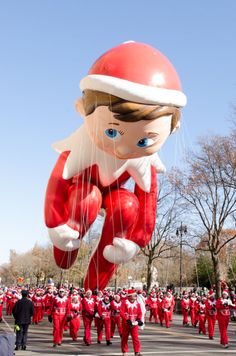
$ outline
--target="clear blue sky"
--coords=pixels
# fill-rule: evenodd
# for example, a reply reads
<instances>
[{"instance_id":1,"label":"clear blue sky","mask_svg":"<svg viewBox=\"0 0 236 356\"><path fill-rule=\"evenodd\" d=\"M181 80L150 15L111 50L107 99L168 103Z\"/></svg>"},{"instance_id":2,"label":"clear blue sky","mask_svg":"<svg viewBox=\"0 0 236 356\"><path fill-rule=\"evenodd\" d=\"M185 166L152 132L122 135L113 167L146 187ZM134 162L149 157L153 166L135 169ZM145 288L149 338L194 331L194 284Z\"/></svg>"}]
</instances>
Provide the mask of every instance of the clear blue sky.
<instances>
[{"instance_id":1,"label":"clear blue sky","mask_svg":"<svg viewBox=\"0 0 236 356\"><path fill-rule=\"evenodd\" d=\"M14 249L18 252L24 252L32 248L36 241L45 244L48 240L43 218L44 195L49 176L58 156L51 148L51 143L65 137L82 124L74 109L74 102L80 96L79 81L84 76L95 59L108 49L127 40L134 40L147 43L157 48L169 58L177 70L181 79L184 91L188 98L188 104L184 110L181 130L168 141L161 151L161 157L167 167L178 164L186 148L193 148L199 136L214 133L228 134L230 125L231 105L236 103L236 0L219 1L211 0L192 1L186 0L121 0L117 1L101 0L97 1L63 0L10 0L0 3L0 83L1 155L1 177L0 194L1 224L0 263L7 262L9 255L9 249Z\"/></svg>"}]
</instances>

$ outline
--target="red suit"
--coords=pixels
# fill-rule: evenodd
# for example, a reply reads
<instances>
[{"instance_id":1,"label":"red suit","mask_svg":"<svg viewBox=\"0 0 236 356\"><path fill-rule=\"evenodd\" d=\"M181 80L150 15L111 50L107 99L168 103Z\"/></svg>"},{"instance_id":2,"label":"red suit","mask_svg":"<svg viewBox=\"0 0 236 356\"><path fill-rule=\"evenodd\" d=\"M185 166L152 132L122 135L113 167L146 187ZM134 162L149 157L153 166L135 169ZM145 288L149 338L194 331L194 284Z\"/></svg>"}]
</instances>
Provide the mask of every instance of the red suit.
<instances>
[{"instance_id":1,"label":"red suit","mask_svg":"<svg viewBox=\"0 0 236 356\"><path fill-rule=\"evenodd\" d=\"M195 302L194 307L195 305L195 327L196 327L199 321L199 316L198 312L200 300L201 300L199 296Z\"/></svg>"},{"instance_id":2,"label":"red suit","mask_svg":"<svg viewBox=\"0 0 236 356\"><path fill-rule=\"evenodd\" d=\"M6 297L6 314L8 315L12 315L12 311L15 304L18 300L19 299L16 293L16 291L10 291L12 290L8 291L7 290Z\"/></svg>"},{"instance_id":3,"label":"red suit","mask_svg":"<svg viewBox=\"0 0 236 356\"><path fill-rule=\"evenodd\" d=\"M118 330L120 337L122 334L121 320L120 315L121 301L119 302L112 300L111 303L111 337L113 338L115 330L116 325Z\"/></svg>"},{"instance_id":4,"label":"red suit","mask_svg":"<svg viewBox=\"0 0 236 356\"><path fill-rule=\"evenodd\" d=\"M153 296L151 295L147 298L146 303L148 305L150 312L149 319L150 323L152 320L152 316L154 319L155 323L158 323L158 301L156 296Z\"/></svg>"},{"instance_id":5,"label":"red suit","mask_svg":"<svg viewBox=\"0 0 236 356\"><path fill-rule=\"evenodd\" d=\"M141 320L142 317L142 313L140 305L137 301L131 302L127 299L122 302L120 313L122 320L122 333L121 346L123 354L128 352L128 340L129 334L131 334L133 345L134 350L135 354L140 352L140 343L138 335L138 320Z\"/></svg>"},{"instance_id":6,"label":"red suit","mask_svg":"<svg viewBox=\"0 0 236 356\"><path fill-rule=\"evenodd\" d=\"M42 319L43 310L44 306L44 301L42 297L38 295L34 295L32 298L32 301L34 305L34 312L33 316L32 321L34 324L38 324Z\"/></svg>"},{"instance_id":7,"label":"red suit","mask_svg":"<svg viewBox=\"0 0 236 356\"><path fill-rule=\"evenodd\" d=\"M170 297L165 296L162 301L161 306L165 322L166 326L166 328L169 328L170 326L170 320L171 314L170 314L172 302L172 298Z\"/></svg>"},{"instance_id":8,"label":"red suit","mask_svg":"<svg viewBox=\"0 0 236 356\"><path fill-rule=\"evenodd\" d=\"M94 298L90 297L91 298L84 297L82 300L82 314L84 326L84 341L87 346L89 346L91 343L91 327L94 315L95 309L95 305L96 303Z\"/></svg>"},{"instance_id":9,"label":"red suit","mask_svg":"<svg viewBox=\"0 0 236 356\"><path fill-rule=\"evenodd\" d=\"M162 307L163 296L159 296L157 300L158 308L158 314L160 322L160 325L163 326L164 317L164 313Z\"/></svg>"},{"instance_id":10,"label":"red suit","mask_svg":"<svg viewBox=\"0 0 236 356\"><path fill-rule=\"evenodd\" d=\"M228 299L219 298L216 302L217 316L218 323L219 327L220 335L220 342L222 345L227 346L228 344L228 337L227 330L230 318L230 305L233 303Z\"/></svg>"},{"instance_id":11,"label":"red suit","mask_svg":"<svg viewBox=\"0 0 236 356\"><path fill-rule=\"evenodd\" d=\"M206 329L205 325L206 321L206 306L205 302L200 302L197 306L197 312L199 319L199 334L204 333L202 334L206 335Z\"/></svg>"},{"instance_id":12,"label":"red suit","mask_svg":"<svg viewBox=\"0 0 236 356\"><path fill-rule=\"evenodd\" d=\"M184 296L181 300L181 306L183 318L183 325L189 325L188 317L190 309L190 299L185 297Z\"/></svg>"},{"instance_id":13,"label":"red suit","mask_svg":"<svg viewBox=\"0 0 236 356\"><path fill-rule=\"evenodd\" d=\"M8 290L6 293L6 315L11 315L12 313L12 305L11 300L13 296L12 293L12 291Z\"/></svg>"},{"instance_id":14,"label":"red suit","mask_svg":"<svg viewBox=\"0 0 236 356\"><path fill-rule=\"evenodd\" d=\"M97 339L99 343L102 341L102 334L103 324L105 327L105 333L107 344L110 344L111 332L111 306L109 301L109 297L108 296L106 302L103 300L99 302L97 309L98 309L98 313L100 317L99 323L97 325L98 338Z\"/></svg>"},{"instance_id":15,"label":"red suit","mask_svg":"<svg viewBox=\"0 0 236 356\"><path fill-rule=\"evenodd\" d=\"M64 328L64 324L70 312L70 309L69 300L67 296L61 297L56 295L53 299L50 314L52 316L53 322L53 339L54 345L58 344L60 345L62 341Z\"/></svg>"},{"instance_id":16,"label":"red suit","mask_svg":"<svg viewBox=\"0 0 236 356\"><path fill-rule=\"evenodd\" d=\"M215 324L216 320L217 313L216 306L216 300L214 299L208 299L206 302L206 316L208 324L208 335L210 339L213 339L214 335Z\"/></svg>"},{"instance_id":17,"label":"red suit","mask_svg":"<svg viewBox=\"0 0 236 356\"><path fill-rule=\"evenodd\" d=\"M190 310L190 317L192 326L196 327L196 302L197 298L192 296L190 298L190 306L189 304Z\"/></svg>"},{"instance_id":18,"label":"red suit","mask_svg":"<svg viewBox=\"0 0 236 356\"><path fill-rule=\"evenodd\" d=\"M70 307L70 313L71 319L69 325L70 334L71 338L75 341L77 340L78 334L80 327L80 313L82 309L82 305L80 301L79 300L76 302L71 302Z\"/></svg>"},{"instance_id":19,"label":"red suit","mask_svg":"<svg viewBox=\"0 0 236 356\"><path fill-rule=\"evenodd\" d=\"M49 315L52 305L53 297L54 297L53 293L47 293L46 295L45 293L44 299L45 311L47 315Z\"/></svg>"}]
</instances>

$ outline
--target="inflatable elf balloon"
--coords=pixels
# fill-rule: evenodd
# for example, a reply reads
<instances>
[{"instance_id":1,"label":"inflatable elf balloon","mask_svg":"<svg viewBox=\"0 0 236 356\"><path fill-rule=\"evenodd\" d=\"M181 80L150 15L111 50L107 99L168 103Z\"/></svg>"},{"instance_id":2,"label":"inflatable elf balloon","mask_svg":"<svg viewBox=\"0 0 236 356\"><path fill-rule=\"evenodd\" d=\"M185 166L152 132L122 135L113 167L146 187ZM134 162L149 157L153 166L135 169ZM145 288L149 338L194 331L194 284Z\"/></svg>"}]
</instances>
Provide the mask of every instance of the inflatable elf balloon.
<instances>
[{"instance_id":1,"label":"inflatable elf balloon","mask_svg":"<svg viewBox=\"0 0 236 356\"><path fill-rule=\"evenodd\" d=\"M105 212L104 223L98 245L91 258L88 268L84 287L92 289L105 287L119 264L129 261L144 247L149 243L153 232L156 216L157 188L157 173L163 171L164 167L159 158L157 153L170 134L178 128L181 108L186 105L186 97L182 91L180 81L174 67L164 55L149 45L130 41L111 49L101 56L92 66L87 76L80 81L82 96L77 102L76 108L85 123L67 138L55 144L54 147L60 155L49 180L46 194L45 209L45 219L51 241L53 245L55 261L62 268L70 268L76 259L81 241L103 208ZM134 192L123 188L125 182L133 178L135 185Z\"/></svg>"}]
</instances>

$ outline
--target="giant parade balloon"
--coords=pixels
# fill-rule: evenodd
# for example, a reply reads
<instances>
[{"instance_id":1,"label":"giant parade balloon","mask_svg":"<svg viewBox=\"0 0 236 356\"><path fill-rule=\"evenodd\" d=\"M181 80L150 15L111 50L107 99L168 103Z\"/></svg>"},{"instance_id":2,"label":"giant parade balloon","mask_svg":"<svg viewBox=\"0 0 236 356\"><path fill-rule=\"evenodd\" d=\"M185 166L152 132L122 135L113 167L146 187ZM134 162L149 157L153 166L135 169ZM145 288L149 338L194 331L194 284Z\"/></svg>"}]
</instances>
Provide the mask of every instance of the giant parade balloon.
<instances>
[{"instance_id":1,"label":"giant parade balloon","mask_svg":"<svg viewBox=\"0 0 236 356\"><path fill-rule=\"evenodd\" d=\"M54 257L58 266L64 269L70 268L76 260L81 242L103 208L105 218L99 242L91 257L85 278L84 286L86 289L105 288L119 264L126 263L136 256L150 241L154 228L156 217L157 191L157 174L166 170L157 153L169 136L179 127L181 110L186 104L186 97L182 90L178 74L169 60L159 51L147 44L129 41L112 48L98 58L91 67L86 77L81 80L80 85L82 93L76 104L76 109L84 121L82 125L67 138L54 144L54 149L59 153L59 157L53 169L47 186L45 202L45 221L53 247ZM123 186L130 178L134 181L134 189L130 190Z\"/></svg>"}]
</instances>

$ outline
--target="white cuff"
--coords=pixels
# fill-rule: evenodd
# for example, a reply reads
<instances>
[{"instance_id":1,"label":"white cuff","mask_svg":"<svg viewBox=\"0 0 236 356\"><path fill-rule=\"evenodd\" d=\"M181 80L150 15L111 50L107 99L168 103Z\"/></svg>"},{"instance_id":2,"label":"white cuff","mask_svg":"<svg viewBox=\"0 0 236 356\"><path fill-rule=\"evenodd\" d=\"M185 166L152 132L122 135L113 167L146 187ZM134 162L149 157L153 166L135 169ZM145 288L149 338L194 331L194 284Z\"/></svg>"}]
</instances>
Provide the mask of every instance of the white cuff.
<instances>
[{"instance_id":1,"label":"white cuff","mask_svg":"<svg viewBox=\"0 0 236 356\"><path fill-rule=\"evenodd\" d=\"M113 245L108 245L104 248L103 253L104 258L108 261L115 264L119 264L128 262L130 260L139 252L140 248L137 244L130 240L128 240L124 238L119 238L115 237L113 240Z\"/></svg>"},{"instance_id":2,"label":"white cuff","mask_svg":"<svg viewBox=\"0 0 236 356\"><path fill-rule=\"evenodd\" d=\"M74 230L67 225L65 224L61 225L54 228L48 228L49 236L50 239L54 246L63 251L72 251L77 249L80 247L79 232Z\"/></svg>"}]
</instances>

